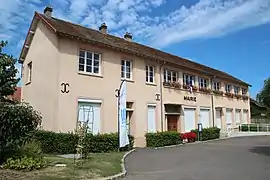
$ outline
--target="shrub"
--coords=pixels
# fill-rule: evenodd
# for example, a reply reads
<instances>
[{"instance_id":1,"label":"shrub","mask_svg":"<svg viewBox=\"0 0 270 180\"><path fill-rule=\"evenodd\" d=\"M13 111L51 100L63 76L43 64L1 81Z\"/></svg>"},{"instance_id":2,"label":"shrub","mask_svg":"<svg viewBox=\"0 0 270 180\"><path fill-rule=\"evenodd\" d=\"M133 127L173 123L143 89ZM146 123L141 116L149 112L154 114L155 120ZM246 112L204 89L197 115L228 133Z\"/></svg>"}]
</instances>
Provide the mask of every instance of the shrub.
<instances>
[{"instance_id":1,"label":"shrub","mask_svg":"<svg viewBox=\"0 0 270 180\"><path fill-rule=\"evenodd\" d=\"M197 134L193 132L187 132L189 133L185 133L181 134L181 138L182 140L187 139L189 143L190 142L194 142L197 138Z\"/></svg>"},{"instance_id":2,"label":"shrub","mask_svg":"<svg viewBox=\"0 0 270 180\"><path fill-rule=\"evenodd\" d=\"M7 169L22 170L28 171L35 170L46 167L47 164L45 159L42 157L35 157L23 156L21 157L15 157L7 159L7 161L3 164L3 168Z\"/></svg>"},{"instance_id":3,"label":"shrub","mask_svg":"<svg viewBox=\"0 0 270 180\"><path fill-rule=\"evenodd\" d=\"M42 157L42 155L43 151L42 153L41 143L35 140L31 140L33 141L26 142L24 146L22 148L22 152L21 154L32 157Z\"/></svg>"},{"instance_id":4,"label":"shrub","mask_svg":"<svg viewBox=\"0 0 270 180\"><path fill-rule=\"evenodd\" d=\"M241 124L243 125L239 126L239 130L245 132L249 131L252 132L263 131L267 131L267 127L263 126L259 124Z\"/></svg>"},{"instance_id":5,"label":"shrub","mask_svg":"<svg viewBox=\"0 0 270 180\"><path fill-rule=\"evenodd\" d=\"M39 126L41 122L41 117L38 112L34 110L31 106L25 103L16 104L6 103L0 103L0 135L1 139L0 144L0 163L7 158L11 157L15 152L19 150L28 139L29 138L29 134Z\"/></svg>"},{"instance_id":6,"label":"shrub","mask_svg":"<svg viewBox=\"0 0 270 180\"><path fill-rule=\"evenodd\" d=\"M72 133L59 133L48 131L36 131L33 135L34 139L40 142L42 150L44 153L67 154L75 153L76 152L76 148L78 144L78 137L76 134ZM119 144L118 139L118 133L112 133L110 134L101 134L97 135L87 134L85 142L86 146L85 151L89 152L90 153L98 153L105 152L118 151ZM134 140L133 136L129 136L130 143L127 147L121 148L121 152L122 151L128 150L133 148Z\"/></svg>"},{"instance_id":7,"label":"shrub","mask_svg":"<svg viewBox=\"0 0 270 180\"><path fill-rule=\"evenodd\" d=\"M72 133L59 133L48 131L38 130L33 133L33 139L39 142L40 142L43 153L47 153L64 154L68 154L75 153L78 140L78 136Z\"/></svg>"},{"instance_id":8,"label":"shrub","mask_svg":"<svg viewBox=\"0 0 270 180\"><path fill-rule=\"evenodd\" d=\"M167 131L167 132L148 133L146 135L145 134L147 147L159 147L172 145L176 145L181 143L181 138L180 133L171 131Z\"/></svg>"},{"instance_id":9,"label":"shrub","mask_svg":"<svg viewBox=\"0 0 270 180\"><path fill-rule=\"evenodd\" d=\"M220 129L216 127L211 127L209 128L204 128L202 132L202 136L200 140L204 141L208 140L217 139L220 137ZM190 131L193 132L197 134L198 134L198 130L197 129ZM197 138L198 140L198 137Z\"/></svg>"}]
</instances>

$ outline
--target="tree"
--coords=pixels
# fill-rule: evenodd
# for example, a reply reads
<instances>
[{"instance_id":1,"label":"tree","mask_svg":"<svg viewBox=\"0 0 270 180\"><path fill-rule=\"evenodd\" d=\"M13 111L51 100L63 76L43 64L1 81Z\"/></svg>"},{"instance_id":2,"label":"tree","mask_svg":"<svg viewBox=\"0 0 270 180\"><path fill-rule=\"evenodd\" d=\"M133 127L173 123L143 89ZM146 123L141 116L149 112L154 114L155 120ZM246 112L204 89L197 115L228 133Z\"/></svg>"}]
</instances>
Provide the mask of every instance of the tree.
<instances>
[{"instance_id":1,"label":"tree","mask_svg":"<svg viewBox=\"0 0 270 180\"><path fill-rule=\"evenodd\" d=\"M1 101L7 97L9 95L13 95L16 89L17 83L18 83L20 79L18 78L16 78L16 73L17 75L18 71L15 66L15 64L17 60L13 58L13 56L6 54L3 52L3 48L9 43L2 41L0 43L0 95Z\"/></svg>"},{"instance_id":2,"label":"tree","mask_svg":"<svg viewBox=\"0 0 270 180\"><path fill-rule=\"evenodd\" d=\"M263 105L269 108L270 108L270 77L264 81L264 85L262 90L257 94L256 100Z\"/></svg>"}]
</instances>

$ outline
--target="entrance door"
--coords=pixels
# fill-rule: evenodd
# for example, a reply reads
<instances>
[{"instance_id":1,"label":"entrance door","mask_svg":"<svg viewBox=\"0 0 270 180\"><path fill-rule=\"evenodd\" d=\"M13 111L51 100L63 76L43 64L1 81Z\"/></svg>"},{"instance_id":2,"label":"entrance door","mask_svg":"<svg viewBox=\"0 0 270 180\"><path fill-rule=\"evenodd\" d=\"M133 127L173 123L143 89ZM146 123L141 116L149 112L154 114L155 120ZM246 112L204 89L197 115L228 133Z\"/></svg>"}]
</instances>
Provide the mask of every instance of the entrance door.
<instances>
[{"instance_id":1,"label":"entrance door","mask_svg":"<svg viewBox=\"0 0 270 180\"><path fill-rule=\"evenodd\" d=\"M227 109L226 112L226 118L227 132L230 133L232 128L232 110L231 109Z\"/></svg>"},{"instance_id":2,"label":"entrance door","mask_svg":"<svg viewBox=\"0 0 270 180\"><path fill-rule=\"evenodd\" d=\"M239 126L241 123L241 118L240 113L241 115L241 110L237 109L235 111L235 122L236 126Z\"/></svg>"},{"instance_id":3,"label":"entrance door","mask_svg":"<svg viewBox=\"0 0 270 180\"><path fill-rule=\"evenodd\" d=\"M169 115L167 117L167 125L168 131L177 131L177 127L178 117L179 116Z\"/></svg>"},{"instance_id":4,"label":"entrance door","mask_svg":"<svg viewBox=\"0 0 270 180\"><path fill-rule=\"evenodd\" d=\"M215 118L216 116L215 121L215 126L221 129L221 110L220 109L216 109L216 114Z\"/></svg>"},{"instance_id":5,"label":"entrance door","mask_svg":"<svg viewBox=\"0 0 270 180\"><path fill-rule=\"evenodd\" d=\"M202 127L204 128L208 128L210 125L209 120L210 122L210 113L209 109L200 109L200 122L202 123Z\"/></svg>"},{"instance_id":6,"label":"entrance door","mask_svg":"<svg viewBox=\"0 0 270 180\"><path fill-rule=\"evenodd\" d=\"M195 121L195 108L184 108L184 116L185 128L185 132L190 132L191 130L196 128Z\"/></svg>"},{"instance_id":7,"label":"entrance door","mask_svg":"<svg viewBox=\"0 0 270 180\"><path fill-rule=\"evenodd\" d=\"M156 132L156 128L155 115L155 106L148 106L148 132L150 133L154 133Z\"/></svg>"}]
</instances>

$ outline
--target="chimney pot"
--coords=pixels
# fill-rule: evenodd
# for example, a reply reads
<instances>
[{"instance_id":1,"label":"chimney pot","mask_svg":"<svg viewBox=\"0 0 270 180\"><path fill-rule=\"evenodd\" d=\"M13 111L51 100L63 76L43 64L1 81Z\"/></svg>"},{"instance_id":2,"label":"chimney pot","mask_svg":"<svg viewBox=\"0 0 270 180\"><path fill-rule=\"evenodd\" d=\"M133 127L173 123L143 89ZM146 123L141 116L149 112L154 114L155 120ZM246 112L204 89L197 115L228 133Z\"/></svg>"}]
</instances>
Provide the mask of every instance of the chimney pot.
<instances>
[{"instance_id":1,"label":"chimney pot","mask_svg":"<svg viewBox=\"0 0 270 180\"><path fill-rule=\"evenodd\" d=\"M127 32L126 32L124 36L124 37L126 40L131 42L132 41L132 37L131 33Z\"/></svg>"},{"instance_id":2,"label":"chimney pot","mask_svg":"<svg viewBox=\"0 0 270 180\"><path fill-rule=\"evenodd\" d=\"M53 8L49 6L47 6L44 10L44 15L47 17L52 17Z\"/></svg>"},{"instance_id":3,"label":"chimney pot","mask_svg":"<svg viewBox=\"0 0 270 180\"><path fill-rule=\"evenodd\" d=\"M104 23L103 22L99 28L100 32L104 33L102 34L107 34L107 25Z\"/></svg>"}]
</instances>

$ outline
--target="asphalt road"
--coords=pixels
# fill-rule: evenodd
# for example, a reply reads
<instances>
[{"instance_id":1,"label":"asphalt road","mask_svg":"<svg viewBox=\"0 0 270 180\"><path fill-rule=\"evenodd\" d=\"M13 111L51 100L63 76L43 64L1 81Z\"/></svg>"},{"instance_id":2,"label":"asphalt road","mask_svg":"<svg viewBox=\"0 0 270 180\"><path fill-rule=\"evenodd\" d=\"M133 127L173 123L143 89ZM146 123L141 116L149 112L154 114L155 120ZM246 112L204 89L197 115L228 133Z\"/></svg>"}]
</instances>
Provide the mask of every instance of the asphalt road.
<instances>
[{"instance_id":1,"label":"asphalt road","mask_svg":"<svg viewBox=\"0 0 270 180\"><path fill-rule=\"evenodd\" d=\"M200 144L189 144L174 148L167 148L155 150L153 149L138 149L126 158L125 164L126 162L127 176L123 179L130 180L270 180L270 136L259 136L255 137L248 137L234 138L216 141Z\"/></svg>"}]
</instances>

